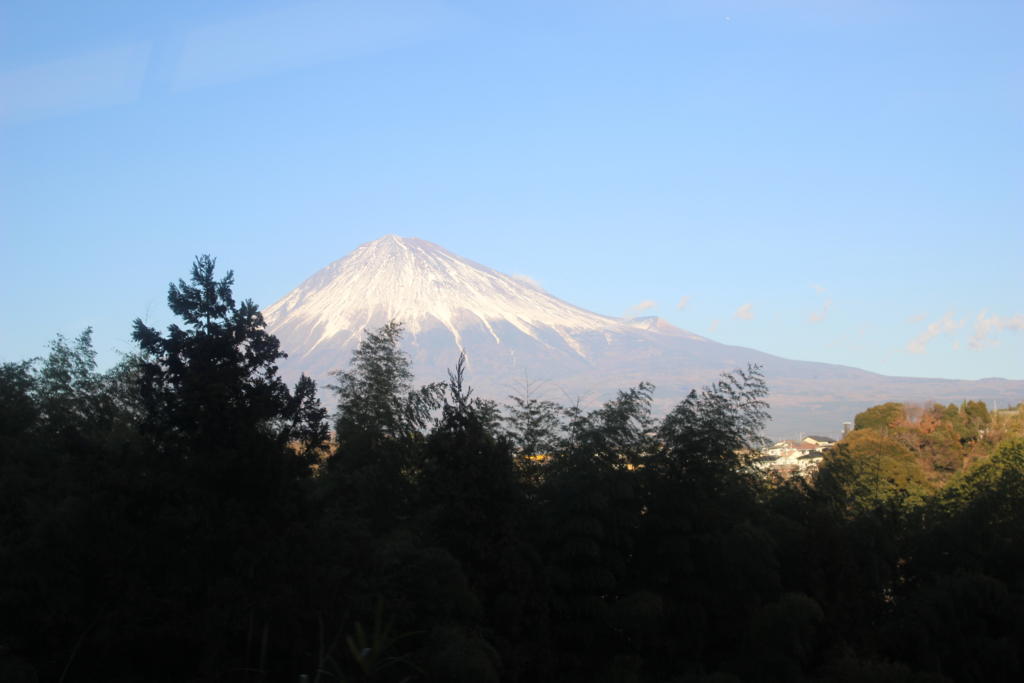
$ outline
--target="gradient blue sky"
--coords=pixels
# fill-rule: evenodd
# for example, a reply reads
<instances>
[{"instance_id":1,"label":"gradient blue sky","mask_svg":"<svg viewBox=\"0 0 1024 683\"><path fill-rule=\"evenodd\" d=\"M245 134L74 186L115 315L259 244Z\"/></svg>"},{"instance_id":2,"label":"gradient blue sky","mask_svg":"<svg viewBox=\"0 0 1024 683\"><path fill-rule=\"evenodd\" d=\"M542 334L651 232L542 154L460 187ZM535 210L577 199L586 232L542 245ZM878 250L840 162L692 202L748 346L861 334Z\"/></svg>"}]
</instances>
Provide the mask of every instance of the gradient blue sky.
<instances>
[{"instance_id":1,"label":"gradient blue sky","mask_svg":"<svg viewBox=\"0 0 1024 683\"><path fill-rule=\"evenodd\" d=\"M502 271L531 277L556 296L605 315L655 314L701 335L793 358L840 363L895 375L1024 378L1024 7L1020 1L911 2L856 0L488 2L430 1L0 2L0 361L41 354L57 332L72 336L91 324L104 365L130 346L130 323L136 316L165 325L167 283L186 274L195 253L210 253L236 272L238 293L266 307L325 264L386 233L421 237Z\"/></svg>"}]
</instances>

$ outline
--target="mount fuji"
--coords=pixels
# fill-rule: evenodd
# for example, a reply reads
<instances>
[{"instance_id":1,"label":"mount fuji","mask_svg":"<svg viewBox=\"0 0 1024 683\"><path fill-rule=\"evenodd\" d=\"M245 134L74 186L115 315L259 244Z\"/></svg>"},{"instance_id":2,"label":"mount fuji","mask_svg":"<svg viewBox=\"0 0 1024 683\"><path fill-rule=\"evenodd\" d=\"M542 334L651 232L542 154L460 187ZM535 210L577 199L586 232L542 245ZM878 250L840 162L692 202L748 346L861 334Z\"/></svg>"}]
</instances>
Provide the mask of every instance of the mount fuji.
<instances>
[{"instance_id":1,"label":"mount fuji","mask_svg":"<svg viewBox=\"0 0 1024 683\"><path fill-rule=\"evenodd\" d=\"M304 371L324 387L331 382L330 371L347 368L352 352L366 333L394 319L404 324L403 350L410 355L417 381L443 380L463 350L467 356L467 379L476 395L503 401L529 386L533 395L567 404L594 406L614 396L616 391L647 380L656 384L655 409L664 413L693 389L713 381L720 373L755 363L762 365L769 386L772 421L767 435L781 437L803 432L837 435L856 412L882 401L956 401L967 399L997 400L1002 405L1024 399L1024 381L993 379L973 381L889 377L841 365L789 360L747 348L722 344L686 331L655 317L627 319L608 317L573 306L531 284L460 257L434 243L390 235L361 246L347 256L324 267L263 312L269 332L277 336L289 357L280 362L282 375L292 382ZM333 403L325 393L325 406Z\"/></svg>"}]
</instances>

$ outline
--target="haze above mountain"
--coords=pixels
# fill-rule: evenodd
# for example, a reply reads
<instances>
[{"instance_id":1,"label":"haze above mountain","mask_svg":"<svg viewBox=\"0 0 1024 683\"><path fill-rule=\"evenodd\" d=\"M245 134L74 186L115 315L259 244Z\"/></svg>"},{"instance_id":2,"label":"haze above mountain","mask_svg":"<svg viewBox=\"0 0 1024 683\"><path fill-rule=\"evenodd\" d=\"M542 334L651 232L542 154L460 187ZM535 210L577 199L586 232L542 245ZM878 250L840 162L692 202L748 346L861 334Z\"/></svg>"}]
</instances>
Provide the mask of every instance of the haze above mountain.
<instances>
[{"instance_id":1,"label":"haze above mountain","mask_svg":"<svg viewBox=\"0 0 1024 683\"><path fill-rule=\"evenodd\" d=\"M423 240L390 235L363 245L316 273L263 312L270 332L278 337L289 357L281 362L282 375L293 382L302 371L314 377L322 388L331 382L330 371L347 368L352 352L366 332L395 319L405 326L403 349L410 355L418 382L444 379L463 349L467 355L468 381L478 395L504 402L510 394L523 395L528 385L532 395L567 404L594 406L614 396L616 391L647 380L656 384L655 409L665 413L690 390L711 382L721 373L755 363L762 365L769 385L773 420L766 433L772 437L792 436L799 432L839 435L842 423L864 408L883 401L948 402L974 398L1004 404L1024 400L1024 381L993 379L973 381L888 377L850 367L785 359L752 349L722 344L678 328L656 317L627 319L608 317L573 306L531 284L460 257L437 245ZM325 405L332 407L332 398L325 394Z\"/></svg>"}]
</instances>

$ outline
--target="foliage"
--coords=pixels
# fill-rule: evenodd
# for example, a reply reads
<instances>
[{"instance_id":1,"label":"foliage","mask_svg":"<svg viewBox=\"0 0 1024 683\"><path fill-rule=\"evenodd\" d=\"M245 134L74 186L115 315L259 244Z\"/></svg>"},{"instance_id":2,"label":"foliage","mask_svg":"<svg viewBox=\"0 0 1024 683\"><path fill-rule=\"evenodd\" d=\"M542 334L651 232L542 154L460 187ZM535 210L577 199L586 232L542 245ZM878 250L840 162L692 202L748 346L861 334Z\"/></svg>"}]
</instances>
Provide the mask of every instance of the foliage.
<instances>
[{"instance_id":1,"label":"foliage","mask_svg":"<svg viewBox=\"0 0 1024 683\"><path fill-rule=\"evenodd\" d=\"M369 332L353 352L349 370L334 372L338 384L330 385L338 400L335 422L336 447L326 463L331 476L328 486L333 487L334 505L346 506L349 514L356 513L363 516L378 532L390 528L398 518L407 514L414 494L409 480L419 465L417 451L421 446L433 412L440 407L441 384L433 384L411 390L413 376L408 358L399 347L402 330L401 323L392 321L377 331Z\"/></svg>"},{"instance_id":2,"label":"foliage","mask_svg":"<svg viewBox=\"0 0 1024 683\"><path fill-rule=\"evenodd\" d=\"M767 397L768 389L759 366L749 366L746 370L723 374L717 383L699 392L693 391L672 411L667 415L660 427L659 435L667 447L661 460L664 465L679 472L692 470L716 477L747 470L752 455L766 443L760 433L769 419Z\"/></svg>"},{"instance_id":3,"label":"foliage","mask_svg":"<svg viewBox=\"0 0 1024 683\"><path fill-rule=\"evenodd\" d=\"M29 395L35 387L35 379L32 372L33 364L30 360L16 363L7 362L0 365L0 438L5 439L19 436L33 424L38 417L38 407Z\"/></svg>"},{"instance_id":4,"label":"foliage","mask_svg":"<svg viewBox=\"0 0 1024 683\"><path fill-rule=\"evenodd\" d=\"M440 385L429 385L417 391L410 391L413 377L408 357L398 349L403 326L399 322L391 321L375 332L367 332L364 339L353 353L350 370L333 372L338 384L330 385L339 401L335 429L338 440L343 444L350 439L362 438L381 439L399 439L422 431L428 424L431 414L439 405Z\"/></svg>"},{"instance_id":5,"label":"foliage","mask_svg":"<svg viewBox=\"0 0 1024 683\"><path fill-rule=\"evenodd\" d=\"M899 440L873 429L861 429L853 432L828 452L818 475L818 483L846 507L856 514L895 501L920 503L930 490L923 473L912 453Z\"/></svg>"},{"instance_id":6,"label":"foliage","mask_svg":"<svg viewBox=\"0 0 1024 683\"><path fill-rule=\"evenodd\" d=\"M277 361L285 356L276 338L268 334L257 306L250 299L236 305L232 292L234 277L230 270L219 280L214 277L216 261L205 254L194 261L189 282L182 280L169 286L168 305L172 312L184 320L185 328L171 324L165 337L136 318L132 335L143 353L141 386L147 422L153 430L185 439L193 445L231 448L259 435L285 444L294 434L306 440L322 434L322 416L309 378L301 381L296 401L277 374Z\"/></svg>"},{"instance_id":7,"label":"foliage","mask_svg":"<svg viewBox=\"0 0 1024 683\"><path fill-rule=\"evenodd\" d=\"M162 333L135 321L139 350L105 373L97 370L89 330L73 340L57 337L44 358L0 365L0 677L6 680L295 681L540 681L1017 681L1024 672L1024 439L1023 412L988 412L984 404L873 407L858 415L856 429L832 449L813 479L769 480L751 466L767 417L767 387L757 366L731 373L689 396L660 420L652 411L654 386L643 382L595 409L565 408L526 393L502 407L474 396L461 357L446 382L415 389L397 321L367 333L334 387L338 403L332 445L313 381L304 377L290 390L276 374L281 351L252 302L235 303L231 273L216 278L213 258L199 257L188 280L170 286L168 303L180 322Z\"/></svg>"},{"instance_id":8,"label":"foliage","mask_svg":"<svg viewBox=\"0 0 1024 683\"><path fill-rule=\"evenodd\" d=\"M548 454L557 449L563 429L563 409L552 401L539 399L531 394L531 385L527 382L522 396L514 395L508 397L512 401L508 406L507 414L504 418L508 433L514 444L517 453L525 457Z\"/></svg>"},{"instance_id":9,"label":"foliage","mask_svg":"<svg viewBox=\"0 0 1024 683\"><path fill-rule=\"evenodd\" d=\"M894 425L905 417L904 404L890 402L874 406L856 415L854 421L854 430L869 429L884 430Z\"/></svg>"}]
</instances>

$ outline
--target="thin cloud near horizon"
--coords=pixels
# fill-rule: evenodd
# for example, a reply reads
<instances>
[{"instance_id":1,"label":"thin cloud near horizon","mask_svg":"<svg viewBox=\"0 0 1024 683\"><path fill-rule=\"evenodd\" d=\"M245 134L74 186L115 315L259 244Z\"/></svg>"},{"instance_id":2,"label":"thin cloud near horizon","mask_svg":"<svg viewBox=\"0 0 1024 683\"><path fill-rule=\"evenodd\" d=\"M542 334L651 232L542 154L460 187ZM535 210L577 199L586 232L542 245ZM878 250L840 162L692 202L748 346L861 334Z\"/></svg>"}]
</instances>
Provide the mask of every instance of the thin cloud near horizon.
<instances>
[{"instance_id":1,"label":"thin cloud near horizon","mask_svg":"<svg viewBox=\"0 0 1024 683\"><path fill-rule=\"evenodd\" d=\"M926 353L928 344L935 338L942 334L949 334L953 333L964 326L964 320L958 321L954 319L953 313L949 311L942 318L928 325L926 329L916 337L907 343L906 348L910 353L919 354Z\"/></svg>"},{"instance_id":2,"label":"thin cloud near horizon","mask_svg":"<svg viewBox=\"0 0 1024 683\"><path fill-rule=\"evenodd\" d=\"M809 316L809 321L813 323L818 323L823 321L826 317L831 307L832 303L832 299L826 299L820 311L812 312Z\"/></svg>"},{"instance_id":3,"label":"thin cloud near horizon","mask_svg":"<svg viewBox=\"0 0 1024 683\"><path fill-rule=\"evenodd\" d=\"M635 317L641 313L642 313L656 307L656 301L649 299L647 299L636 304L627 309L624 315L627 318Z\"/></svg>"},{"instance_id":4,"label":"thin cloud near horizon","mask_svg":"<svg viewBox=\"0 0 1024 683\"><path fill-rule=\"evenodd\" d=\"M986 347L995 345L999 342L990 338L1002 331L1024 331L1024 314L1017 314L1010 317L1002 317L994 314L986 317L987 310L982 310L977 316L974 328L974 332L968 343L971 350L980 350Z\"/></svg>"}]
</instances>

